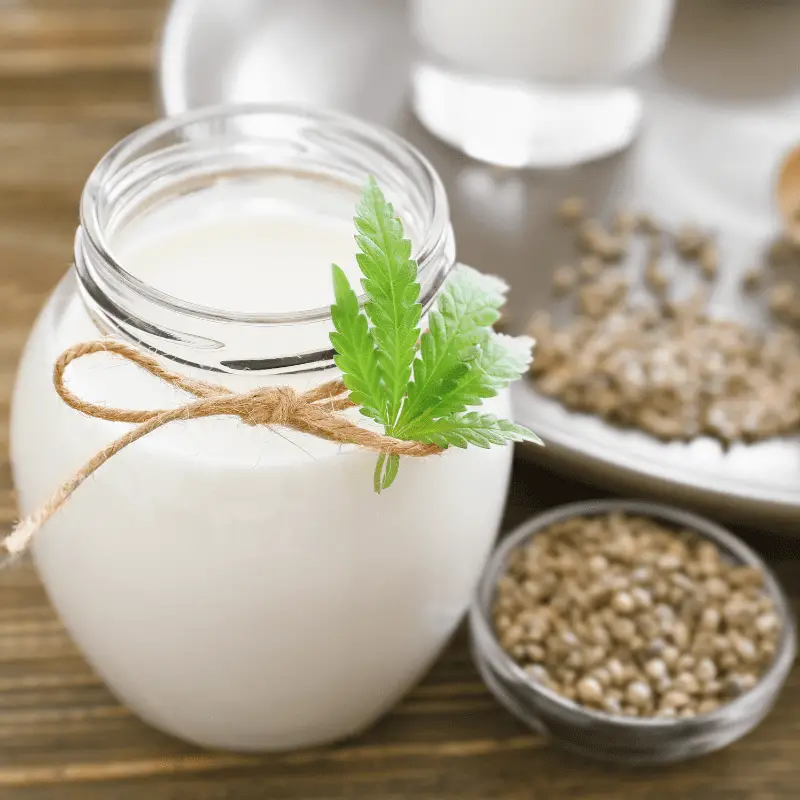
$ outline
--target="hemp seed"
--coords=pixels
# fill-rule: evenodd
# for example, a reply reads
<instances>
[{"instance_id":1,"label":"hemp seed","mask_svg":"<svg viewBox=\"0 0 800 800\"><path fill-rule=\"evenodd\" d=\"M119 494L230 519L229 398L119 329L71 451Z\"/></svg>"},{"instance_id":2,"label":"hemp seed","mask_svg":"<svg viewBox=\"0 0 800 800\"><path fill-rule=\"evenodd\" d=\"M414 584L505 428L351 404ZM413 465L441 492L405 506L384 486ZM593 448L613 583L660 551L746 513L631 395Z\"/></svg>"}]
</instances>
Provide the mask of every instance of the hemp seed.
<instances>
[{"instance_id":1,"label":"hemp seed","mask_svg":"<svg viewBox=\"0 0 800 800\"><path fill-rule=\"evenodd\" d=\"M755 267L746 271L743 277L743 285L746 292L751 293L758 291L764 282L765 278L764 270L759 267Z\"/></svg>"},{"instance_id":2,"label":"hemp seed","mask_svg":"<svg viewBox=\"0 0 800 800\"><path fill-rule=\"evenodd\" d=\"M595 256L587 256L582 259L580 263L580 278L583 280L592 280L598 277L603 270L603 262Z\"/></svg>"},{"instance_id":3,"label":"hemp seed","mask_svg":"<svg viewBox=\"0 0 800 800\"><path fill-rule=\"evenodd\" d=\"M581 220L585 213L586 207L586 203L583 198L576 196L572 196L566 198L561 202L556 211L556 215L560 221L566 224L573 224Z\"/></svg>"},{"instance_id":4,"label":"hemp seed","mask_svg":"<svg viewBox=\"0 0 800 800\"><path fill-rule=\"evenodd\" d=\"M660 296L665 294L669 288L669 280L661 269L661 265L657 258L650 258L647 263L644 275L645 283L648 289L655 294Z\"/></svg>"},{"instance_id":5,"label":"hemp seed","mask_svg":"<svg viewBox=\"0 0 800 800\"><path fill-rule=\"evenodd\" d=\"M698 260L701 256L703 249L709 244L709 237L703 233L700 229L692 225L685 225L677 233L675 239L675 246L677 251L682 258L686 260Z\"/></svg>"},{"instance_id":6,"label":"hemp seed","mask_svg":"<svg viewBox=\"0 0 800 800\"><path fill-rule=\"evenodd\" d=\"M796 288L792 283L784 282L776 285L770 289L768 297L770 309L775 316L781 318L785 318L791 314L798 299L798 292Z\"/></svg>"},{"instance_id":7,"label":"hemp seed","mask_svg":"<svg viewBox=\"0 0 800 800\"><path fill-rule=\"evenodd\" d=\"M661 233L662 229L658 222L650 214L642 213L635 217L635 226L637 231L644 234L649 235L657 234Z\"/></svg>"},{"instance_id":8,"label":"hemp seed","mask_svg":"<svg viewBox=\"0 0 800 800\"><path fill-rule=\"evenodd\" d=\"M561 296L567 294L574 288L577 283L578 276L574 268L568 265L562 265L554 271L552 284L554 294Z\"/></svg>"},{"instance_id":9,"label":"hemp seed","mask_svg":"<svg viewBox=\"0 0 800 800\"><path fill-rule=\"evenodd\" d=\"M738 441L752 442L800 433L800 385L794 377L800 374L800 291L788 281L775 284L765 293L776 325L763 331L736 322L708 318L709 286L720 269L718 248L714 239L694 225L683 226L674 237L665 235L660 225L647 215L631 215L628 211L619 213L609 232L597 219L585 219L575 235L586 256L580 270L581 285L575 296L578 317L559 330L549 316L539 315L529 331L537 341L537 355L530 372L537 389L573 411L596 415L617 426L639 429L662 441L690 441L702 435L717 439L725 448ZM664 243L698 265L705 280L690 297L671 297L670 283L661 268ZM630 222L634 221L634 233L646 237L646 253L634 248L648 296L643 300L629 291L629 270L601 265L627 254ZM770 261L800 265L800 246L781 239L770 245ZM745 285L755 288L763 279L763 271L745 277ZM697 579L700 566L692 565L686 576ZM574 285L571 275L563 285Z\"/></svg>"},{"instance_id":10,"label":"hemp seed","mask_svg":"<svg viewBox=\"0 0 800 800\"><path fill-rule=\"evenodd\" d=\"M712 281L716 279L718 271L719 260L719 256L716 244L712 241L708 240L703 245L698 255L697 260L703 276L705 280Z\"/></svg>"},{"instance_id":11,"label":"hemp seed","mask_svg":"<svg viewBox=\"0 0 800 800\"><path fill-rule=\"evenodd\" d=\"M713 543L690 531L672 529L652 519L616 513L587 518L575 517L560 521L540 531L510 555L507 570L498 580L492 611L493 628L501 645L532 679L573 702L618 715L688 717L707 712L753 687L774 659L783 625L769 595L764 592L761 570L727 563Z\"/></svg>"}]
</instances>

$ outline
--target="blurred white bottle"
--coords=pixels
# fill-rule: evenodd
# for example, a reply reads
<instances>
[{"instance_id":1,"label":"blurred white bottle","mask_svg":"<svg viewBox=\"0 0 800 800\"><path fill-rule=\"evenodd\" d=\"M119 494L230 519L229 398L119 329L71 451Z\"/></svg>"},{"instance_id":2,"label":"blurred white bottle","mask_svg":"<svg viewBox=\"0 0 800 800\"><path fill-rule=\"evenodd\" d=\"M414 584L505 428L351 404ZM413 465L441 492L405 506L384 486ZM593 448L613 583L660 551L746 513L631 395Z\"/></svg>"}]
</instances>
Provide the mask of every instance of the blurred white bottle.
<instances>
[{"instance_id":1,"label":"blurred white bottle","mask_svg":"<svg viewBox=\"0 0 800 800\"><path fill-rule=\"evenodd\" d=\"M508 166L566 166L605 156L626 147L635 137L642 115L642 102L636 91L625 85L626 79L658 57L666 42L675 0L411 0L411 21L419 52L413 70L414 106L420 121L439 138L479 159Z\"/></svg>"}]
</instances>

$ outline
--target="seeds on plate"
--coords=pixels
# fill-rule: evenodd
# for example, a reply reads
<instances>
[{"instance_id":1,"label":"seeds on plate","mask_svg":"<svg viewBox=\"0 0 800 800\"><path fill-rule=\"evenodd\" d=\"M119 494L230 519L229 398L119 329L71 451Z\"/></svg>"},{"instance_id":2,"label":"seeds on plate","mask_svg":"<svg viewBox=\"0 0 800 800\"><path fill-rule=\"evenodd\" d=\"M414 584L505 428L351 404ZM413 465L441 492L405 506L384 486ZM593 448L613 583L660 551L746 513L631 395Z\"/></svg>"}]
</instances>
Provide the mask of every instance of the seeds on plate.
<instances>
[{"instance_id":1,"label":"seeds on plate","mask_svg":"<svg viewBox=\"0 0 800 800\"><path fill-rule=\"evenodd\" d=\"M754 441L800 432L800 291L791 283L779 282L766 293L775 324L762 330L729 320L709 318L707 311L711 285L720 267L716 242L696 227L686 227L674 237L675 247L696 260L706 281L697 282L689 294L665 275L662 258L635 248L633 254L644 259L640 277L650 296L643 299L631 291L631 266L604 266L594 246L608 234L597 220L586 220L578 233L578 243L588 254L580 264L580 283L575 294L576 316L568 325L556 327L548 315L541 315L532 322L530 332L537 340L537 355L530 372L539 391L575 411L597 415L616 425L637 428L664 441L690 440L702 435L718 439L725 447L736 441ZM655 240L672 240L652 218L627 214L644 234L648 247ZM753 287L763 279L763 270L753 271L744 282Z\"/></svg>"},{"instance_id":2,"label":"seeds on plate","mask_svg":"<svg viewBox=\"0 0 800 800\"><path fill-rule=\"evenodd\" d=\"M595 256L587 256L582 258L580 264L580 278L583 280L591 280L597 278L603 270L604 266L603 261Z\"/></svg>"},{"instance_id":3,"label":"seeds on plate","mask_svg":"<svg viewBox=\"0 0 800 800\"><path fill-rule=\"evenodd\" d=\"M621 270L615 269L606 269L596 280L581 287L578 293L578 304L581 314L590 319L601 319L623 303L627 295L629 284Z\"/></svg>"},{"instance_id":4,"label":"seeds on plate","mask_svg":"<svg viewBox=\"0 0 800 800\"><path fill-rule=\"evenodd\" d=\"M698 260L702 252L709 242L710 238L698 228L692 225L686 225L679 229L675 237L675 246L677 251L682 258L688 260Z\"/></svg>"},{"instance_id":5,"label":"seeds on plate","mask_svg":"<svg viewBox=\"0 0 800 800\"><path fill-rule=\"evenodd\" d=\"M616 235L625 238L629 237L636 229L636 218L634 214L628 211L620 210L615 213L612 224L612 232Z\"/></svg>"},{"instance_id":6,"label":"seeds on plate","mask_svg":"<svg viewBox=\"0 0 800 800\"><path fill-rule=\"evenodd\" d=\"M533 680L581 705L623 716L693 716L710 711L752 688L772 662L783 626L768 594L764 591L762 571L729 563L715 545L691 531L675 530L646 517L614 513L593 517L574 517L551 524L510 555L506 572L498 581L492 612L493 626L501 645ZM659 587L668 573L666 594Z\"/></svg>"},{"instance_id":7,"label":"seeds on plate","mask_svg":"<svg viewBox=\"0 0 800 800\"><path fill-rule=\"evenodd\" d=\"M588 254L609 262L619 261L626 253L626 240L624 236L612 234L603 227L597 219L588 219L580 227L578 233L578 243L584 252Z\"/></svg>"},{"instance_id":8,"label":"seeds on plate","mask_svg":"<svg viewBox=\"0 0 800 800\"><path fill-rule=\"evenodd\" d=\"M650 215L646 213L642 213L635 216L635 227L638 232L648 235L652 235L661 233L662 229L658 222Z\"/></svg>"},{"instance_id":9,"label":"seeds on plate","mask_svg":"<svg viewBox=\"0 0 800 800\"><path fill-rule=\"evenodd\" d=\"M712 240L707 240L703 245L696 259L705 280L712 281L716 279L718 270L719 256L717 246Z\"/></svg>"},{"instance_id":10,"label":"seeds on plate","mask_svg":"<svg viewBox=\"0 0 800 800\"><path fill-rule=\"evenodd\" d=\"M726 442L762 439L796 430L800 424L800 343L797 336L779 332L764 333L747 330L725 321L693 321L685 315L654 319L646 312L614 309L606 314L610 304L605 294L595 297L584 287L583 316L566 330L555 333L546 318L539 318L531 331L538 341L538 360L532 372L541 393L555 397L574 410L597 414L616 424L640 428L663 440L692 439L703 433Z\"/></svg>"},{"instance_id":11,"label":"seeds on plate","mask_svg":"<svg viewBox=\"0 0 800 800\"><path fill-rule=\"evenodd\" d=\"M774 267L783 267L796 265L800 259L800 252L794 242L783 236L779 236L771 243L767 252L767 260L770 265Z\"/></svg>"},{"instance_id":12,"label":"seeds on plate","mask_svg":"<svg viewBox=\"0 0 800 800\"><path fill-rule=\"evenodd\" d=\"M759 267L754 267L746 272L743 277L743 284L745 291L751 293L757 291L762 285L765 279L765 274L763 268Z\"/></svg>"},{"instance_id":13,"label":"seeds on plate","mask_svg":"<svg viewBox=\"0 0 800 800\"><path fill-rule=\"evenodd\" d=\"M769 292L769 303L771 312L778 318L787 318L791 316L798 303L798 290L793 284L786 282L782 282L772 287Z\"/></svg>"},{"instance_id":14,"label":"seeds on plate","mask_svg":"<svg viewBox=\"0 0 800 800\"><path fill-rule=\"evenodd\" d=\"M567 224L572 224L581 220L585 213L586 203L583 198L576 196L572 196L564 199L559 205L556 210L556 214L559 220Z\"/></svg>"},{"instance_id":15,"label":"seeds on plate","mask_svg":"<svg viewBox=\"0 0 800 800\"><path fill-rule=\"evenodd\" d=\"M647 235L647 257L649 261L660 260L664 254L664 247L665 237L663 233L659 232L655 232Z\"/></svg>"},{"instance_id":16,"label":"seeds on plate","mask_svg":"<svg viewBox=\"0 0 800 800\"><path fill-rule=\"evenodd\" d=\"M552 284L554 293L559 296L567 293L573 289L577 282L578 276L576 270L572 267L568 265L562 265L554 271Z\"/></svg>"}]
</instances>

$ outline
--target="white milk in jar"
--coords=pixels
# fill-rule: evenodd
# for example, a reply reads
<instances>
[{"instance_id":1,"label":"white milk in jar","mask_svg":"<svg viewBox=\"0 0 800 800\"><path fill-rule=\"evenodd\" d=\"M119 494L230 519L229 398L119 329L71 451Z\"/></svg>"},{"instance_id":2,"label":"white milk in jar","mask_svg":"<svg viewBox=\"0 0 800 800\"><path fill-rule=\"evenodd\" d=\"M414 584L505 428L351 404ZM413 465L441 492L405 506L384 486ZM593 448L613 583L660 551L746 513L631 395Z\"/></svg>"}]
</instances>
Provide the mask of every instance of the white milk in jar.
<instances>
[{"instance_id":1,"label":"white milk in jar","mask_svg":"<svg viewBox=\"0 0 800 800\"><path fill-rule=\"evenodd\" d=\"M49 596L80 649L119 699L152 725L201 745L244 750L287 749L325 742L360 732L390 708L428 669L461 618L498 529L509 478L511 449L448 451L441 456L404 460L394 486L377 496L372 489L375 455L288 430L249 426L234 417L215 417L166 425L115 456L86 482L38 535L33 552ZM144 128L107 155L86 186L76 249L76 268L63 280L42 312L25 350L13 402L12 461L22 512L27 513L46 500L54 488L127 427L81 415L61 403L51 384L52 364L65 347L110 333L160 354L167 368L238 390L271 383L306 388L336 377L329 358L331 262L336 261L357 281L352 215L364 174L374 174L401 213L418 255L423 304L429 306L454 258L444 189L426 162L401 140L337 115L255 107L247 111L214 110ZM135 409L167 408L186 402L186 396L115 356L100 354L73 364L66 380L74 393L91 402ZM488 402L490 411L509 417L506 393Z\"/></svg>"},{"instance_id":2,"label":"white milk in jar","mask_svg":"<svg viewBox=\"0 0 800 800\"><path fill-rule=\"evenodd\" d=\"M419 52L414 72L415 108L422 121L436 134L478 158L514 166L558 166L603 156L628 144L635 133L642 110L637 94L618 82L655 59L665 44L675 0L436 0L411 0L411 21Z\"/></svg>"}]
</instances>

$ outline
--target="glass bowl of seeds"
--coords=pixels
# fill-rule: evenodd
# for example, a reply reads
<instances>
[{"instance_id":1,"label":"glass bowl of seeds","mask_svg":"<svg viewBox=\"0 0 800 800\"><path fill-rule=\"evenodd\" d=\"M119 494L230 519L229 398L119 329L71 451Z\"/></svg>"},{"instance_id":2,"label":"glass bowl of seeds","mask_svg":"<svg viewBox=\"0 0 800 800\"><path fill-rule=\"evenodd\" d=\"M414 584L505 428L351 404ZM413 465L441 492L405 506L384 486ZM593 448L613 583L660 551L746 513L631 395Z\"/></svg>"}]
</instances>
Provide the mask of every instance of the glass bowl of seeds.
<instances>
[{"instance_id":1,"label":"glass bowl of seeds","mask_svg":"<svg viewBox=\"0 0 800 800\"><path fill-rule=\"evenodd\" d=\"M474 661L486 684L499 701L523 722L566 748L591 757L628 764L668 763L699 756L726 746L751 731L770 711L795 659L796 631L791 607L774 575L754 551L725 529L698 516L665 505L627 500L602 500L567 505L534 518L505 538L492 556L478 586L469 614Z\"/></svg>"}]
</instances>

